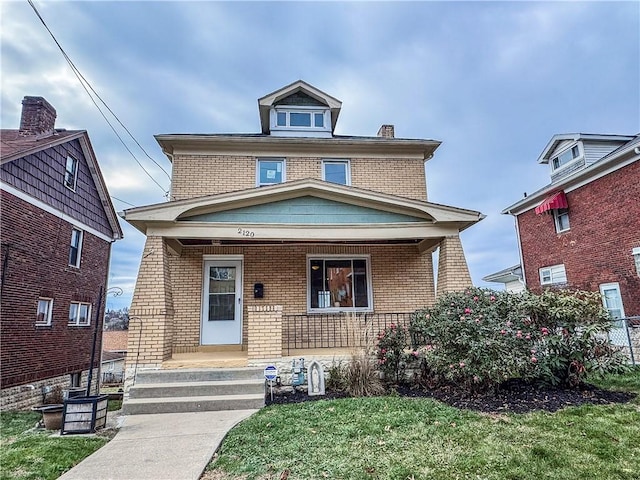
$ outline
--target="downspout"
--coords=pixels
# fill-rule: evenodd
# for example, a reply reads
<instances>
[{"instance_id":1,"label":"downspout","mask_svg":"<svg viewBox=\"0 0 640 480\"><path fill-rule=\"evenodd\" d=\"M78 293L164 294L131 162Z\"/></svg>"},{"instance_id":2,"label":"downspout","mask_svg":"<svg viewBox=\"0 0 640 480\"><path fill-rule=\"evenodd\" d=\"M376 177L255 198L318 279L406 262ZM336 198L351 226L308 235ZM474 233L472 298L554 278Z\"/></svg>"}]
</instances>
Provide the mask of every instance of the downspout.
<instances>
[{"instance_id":1,"label":"downspout","mask_svg":"<svg viewBox=\"0 0 640 480\"><path fill-rule=\"evenodd\" d=\"M526 290L527 287L526 280L525 264L524 266L520 235L517 215L513 215L514 219L516 233L520 263L522 271L522 277L521 282Z\"/></svg>"}]
</instances>

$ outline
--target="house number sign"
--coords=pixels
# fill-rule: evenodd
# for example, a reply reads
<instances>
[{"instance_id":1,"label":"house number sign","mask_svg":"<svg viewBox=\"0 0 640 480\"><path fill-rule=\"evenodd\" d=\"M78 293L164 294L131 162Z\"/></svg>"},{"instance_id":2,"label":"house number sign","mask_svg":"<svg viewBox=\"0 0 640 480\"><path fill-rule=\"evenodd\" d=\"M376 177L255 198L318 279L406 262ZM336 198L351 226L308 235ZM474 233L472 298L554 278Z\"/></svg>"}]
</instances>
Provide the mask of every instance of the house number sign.
<instances>
[{"instance_id":1,"label":"house number sign","mask_svg":"<svg viewBox=\"0 0 640 480\"><path fill-rule=\"evenodd\" d=\"M246 237L254 237L255 233L254 231L241 228L242 227L238 227L237 232L237 234Z\"/></svg>"}]
</instances>

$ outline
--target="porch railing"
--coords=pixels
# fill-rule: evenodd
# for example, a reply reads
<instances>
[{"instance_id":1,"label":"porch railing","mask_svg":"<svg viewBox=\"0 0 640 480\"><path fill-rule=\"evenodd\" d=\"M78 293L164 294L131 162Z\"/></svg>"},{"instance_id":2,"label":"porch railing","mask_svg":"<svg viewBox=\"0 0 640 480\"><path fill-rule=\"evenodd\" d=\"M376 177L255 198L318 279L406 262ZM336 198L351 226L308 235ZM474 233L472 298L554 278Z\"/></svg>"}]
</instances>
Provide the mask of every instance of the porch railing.
<instances>
[{"instance_id":1,"label":"porch railing","mask_svg":"<svg viewBox=\"0 0 640 480\"><path fill-rule=\"evenodd\" d=\"M378 334L392 324L408 327L412 313L358 313L346 312L344 313L316 314L283 315L283 350L289 355L292 350L305 349L339 348L362 347L375 344Z\"/></svg>"}]
</instances>

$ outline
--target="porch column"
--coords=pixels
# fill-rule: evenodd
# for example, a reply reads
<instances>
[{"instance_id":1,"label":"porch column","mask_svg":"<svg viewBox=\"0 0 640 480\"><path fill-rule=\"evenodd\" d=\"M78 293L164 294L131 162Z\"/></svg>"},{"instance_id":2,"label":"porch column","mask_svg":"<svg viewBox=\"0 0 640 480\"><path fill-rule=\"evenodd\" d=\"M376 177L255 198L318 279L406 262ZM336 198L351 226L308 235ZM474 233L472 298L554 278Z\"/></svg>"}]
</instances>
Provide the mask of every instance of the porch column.
<instances>
[{"instance_id":1,"label":"porch column","mask_svg":"<svg viewBox=\"0 0 640 480\"><path fill-rule=\"evenodd\" d=\"M472 286L472 282L465 257L459 235L445 237L440 243L437 282L437 297L444 293L463 290L468 287Z\"/></svg>"},{"instance_id":2,"label":"porch column","mask_svg":"<svg viewBox=\"0 0 640 480\"><path fill-rule=\"evenodd\" d=\"M133 380L134 372L142 368L159 368L164 360L171 358L173 334L173 306L172 291L167 244L162 237L149 236L146 240L129 314L130 318L129 326L125 380L125 391Z\"/></svg>"},{"instance_id":3,"label":"porch column","mask_svg":"<svg viewBox=\"0 0 640 480\"><path fill-rule=\"evenodd\" d=\"M279 305L273 306L261 306L251 305L247 306L248 318L248 360L280 358L282 355L282 313L283 307Z\"/></svg>"}]
</instances>

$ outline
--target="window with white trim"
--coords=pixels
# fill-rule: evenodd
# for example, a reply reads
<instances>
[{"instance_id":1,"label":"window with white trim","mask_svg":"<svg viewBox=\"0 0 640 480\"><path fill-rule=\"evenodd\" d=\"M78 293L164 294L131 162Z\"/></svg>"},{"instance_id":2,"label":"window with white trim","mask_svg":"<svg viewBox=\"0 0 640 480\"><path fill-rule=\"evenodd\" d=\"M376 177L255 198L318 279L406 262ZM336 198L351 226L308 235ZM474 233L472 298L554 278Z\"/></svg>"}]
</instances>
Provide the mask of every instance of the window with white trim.
<instances>
[{"instance_id":1,"label":"window with white trim","mask_svg":"<svg viewBox=\"0 0 640 480\"><path fill-rule=\"evenodd\" d=\"M78 268L80 267L80 263L82 246L83 234L82 230L74 228L72 230L70 245L69 256L69 260L68 265Z\"/></svg>"},{"instance_id":2,"label":"window with white trim","mask_svg":"<svg viewBox=\"0 0 640 480\"><path fill-rule=\"evenodd\" d=\"M53 299L49 298L38 298L37 311L35 325L38 326L51 326L52 315Z\"/></svg>"},{"instance_id":3,"label":"window with white trim","mask_svg":"<svg viewBox=\"0 0 640 480\"><path fill-rule=\"evenodd\" d=\"M540 268L539 272L540 276L540 281L541 285L545 285L560 284L567 282L567 278L564 264L563 264L553 266Z\"/></svg>"},{"instance_id":4,"label":"window with white trim","mask_svg":"<svg viewBox=\"0 0 640 480\"><path fill-rule=\"evenodd\" d=\"M285 163L284 159L263 158L257 160L256 183L257 186L262 186L282 183L286 181Z\"/></svg>"},{"instance_id":5,"label":"window with white trim","mask_svg":"<svg viewBox=\"0 0 640 480\"><path fill-rule=\"evenodd\" d=\"M345 185L351 185L350 166L349 160L331 159L325 159L322 164L322 179L329 182Z\"/></svg>"},{"instance_id":6,"label":"window with white trim","mask_svg":"<svg viewBox=\"0 0 640 480\"><path fill-rule=\"evenodd\" d=\"M620 319L625 317L621 294L619 284L615 283L602 284L599 286L602 297L603 305L610 314L613 319Z\"/></svg>"},{"instance_id":7,"label":"window with white trim","mask_svg":"<svg viewBox=\"0 0 640 480\"><path fill-rule=\"evenodd\" d=\"M559 233L566 231L570 229L569 214L569 210L565 208L566 209L561 209L553 210L553 214L556 232Z\"/></svg>"},{"instance_id":8,"label":"window with white trim","mask_svg":"<svg viewBox=\"0 0 640 480\"><path fill-rule=\"evenodd\" d=\"M71 302L69 310L69 319L68 326L86 326L90 325L91 305L90 303L78 302Z\"/></svg>"},{"instance_id":9,"label":"window with white trim","mask_svg":"<svg viewBox=\"0 0 640 480\"><path fill-rule=\"evenodd\" d=\"M329 131L330 119L329 108L296 106L296 107L286 106L288 107L277 107L271 110L271 129L277 131L277 130L318 131Z\"/></svg>"},{"instance_id":10,"label":"window with white trim","mask_svg":"<svg viewBox=\"0 0 640 480\"><path fill-rule=\"evenodd\" d=\"M346 310L353 311L372 311L372 293L370 267L370 259L366 256L351 257L347 256L314 256L308 258L308 281L307 290L309 311L325 311L329 310L338 311Z\"/></svg>"},{"instance_id":11,"label":"window with white trim","mask_svg":"<svg viewBox=\"0 0 640 480\"><path fill-rule=\"evenodd\" d=\"M636 271L639 277L640 275L640 247L636 247L632 249L632 256L634 260Z\"/></svg>"},{"instance_id":12,"label":"window with white trim","mask_svg":"<svg viewBox=\"0 0 640 480\"><path fill-rule=\"evenodd\" d=\"M77 178L78 162L75 158L68 154L66 161L65 171L64 178L64 185L68 188L75 191Z\"/></svg>"},{"instance_id":13,"label":"window with white trim","mask_svg":"<svg viewBox=\"0 0 640 480\"><path fill-rule=\"evenodd\" d=\"M571 162L580 156L580 149L578 145L575 145L570 148L564 151L551 159L552 170L554 171L558 169Z\"/></svg>"}]
</instances>

